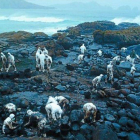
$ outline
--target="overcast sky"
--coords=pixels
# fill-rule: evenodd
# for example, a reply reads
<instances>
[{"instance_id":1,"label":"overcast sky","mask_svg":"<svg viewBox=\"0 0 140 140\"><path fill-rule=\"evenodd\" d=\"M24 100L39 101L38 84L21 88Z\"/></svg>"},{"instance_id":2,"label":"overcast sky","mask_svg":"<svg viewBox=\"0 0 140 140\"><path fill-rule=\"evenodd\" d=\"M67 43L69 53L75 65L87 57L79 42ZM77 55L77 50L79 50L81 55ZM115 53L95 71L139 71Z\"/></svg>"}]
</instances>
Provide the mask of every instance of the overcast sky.
<instances>
[{"instance_id":1,"label":"overcast sky","mask_svg":"<svg viewBox=\"0 0 140 140\"><path fill-rule=\"evenodd\" d=\"M101 5L105 5L110 6L116 9L117 8L121 6L123 6L127 5L131 7L132 8L136 7L140 8L140 0L87 0L83 1L79 0L26 0L26 1L42 5L49 5L58 4L62 4L74 2L87 2L94 1L100 4Z\"/></svg>"}]
</instances>

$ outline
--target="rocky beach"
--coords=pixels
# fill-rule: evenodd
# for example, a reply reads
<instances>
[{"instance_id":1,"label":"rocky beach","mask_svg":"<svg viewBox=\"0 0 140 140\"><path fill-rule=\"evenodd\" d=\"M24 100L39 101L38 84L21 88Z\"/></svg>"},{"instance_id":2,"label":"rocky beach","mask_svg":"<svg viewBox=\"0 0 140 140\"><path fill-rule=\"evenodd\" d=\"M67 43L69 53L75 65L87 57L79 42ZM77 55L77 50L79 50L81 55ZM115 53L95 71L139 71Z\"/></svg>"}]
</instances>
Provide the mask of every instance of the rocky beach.
<instances>
[{"instance_id":1,"label":"rocky beach","mask_svg":"<svg viewBox=\"0 0 140 140\"><path fill-rule=\"evenodd\" d=\"M130 73L131 66L130 63L125 61L125 57L130 54L133 49L136 51L137 55L140 55L140 25L133 23L120 23L119 25L115 25L115 23L108 21L98 21L94 22L89 22L80 24L74 27L70 27L66 30L60 31L50 36L42 32L31 33L23 31L0 33L0 52L6 53L10 52L15 58L17 70L15 73L12 68L9 72L0 72L0 140L22 140L26 139L35 140L48 140L55 139L62 140L60 139L69 140L140 140L140 63L140 59L135 59L136 72L133 77ZM4 105L8 103L14 103L21 110L17 112L17 122L21 124L26 120L25 114L28 108L39 112L46 116L45 106L50 95L51 96L59 96L61 95L67 98L70 102L70 108L62 117L59 123L55 123L53 124L47 123L45 128L46 138L40 137L37 134L37 127L28 127L24 128L23 126L19 129L17 135L9 135L5 136L2 132L2 128L3 122L6 117L3 108ZM53 60L52 66L50 72L41 72L36 69L35 54L38 47L45 47L48 51ZM82 120L84 116L83 109L83 104L90 102L96 105L98 111L95 124L88 119L84 124ZM121 55L122 63L114 65L114 81L112 85L110 81L104 82L107 75L107 66L112 59L117 55ZM93 91L92 79L101 74L105 75L102 77L101 85L98 87L97 92ZM84 60L79 65L77 58L80 53L79 47L83 44L87 47ZM102 50L103 54L100 58L97 54L97 50ZM121 47L126 47L127 51L125 53L120 51Z\"/></svg>"}]
</instances>

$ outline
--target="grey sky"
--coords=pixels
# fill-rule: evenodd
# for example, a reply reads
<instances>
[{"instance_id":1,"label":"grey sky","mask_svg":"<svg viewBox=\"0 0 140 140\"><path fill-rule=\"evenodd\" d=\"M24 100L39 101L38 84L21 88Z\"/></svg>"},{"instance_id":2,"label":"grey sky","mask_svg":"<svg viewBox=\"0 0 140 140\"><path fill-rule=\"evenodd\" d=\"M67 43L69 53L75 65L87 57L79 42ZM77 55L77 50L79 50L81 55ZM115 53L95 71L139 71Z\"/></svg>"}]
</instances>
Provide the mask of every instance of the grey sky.
<instances>
[{"instance_id":1,"label":"grey sky","mask_svg":"<svg viewBox=\"0 0 140 140\"><path fill-rule=\"evenodd\" d=\"M121 6L125 6L127 5L131 7L132 8L136 7L140 8L140 0L86 0L81 2L86 2L94 1L100 4L101 5L105 5L110 6L116 9L117 8ZM80 2L82 1L80 0L26 0L26 1L42 5L49 5L58 4L62 4L74 2Z\"/></svg>"}]
</instances>

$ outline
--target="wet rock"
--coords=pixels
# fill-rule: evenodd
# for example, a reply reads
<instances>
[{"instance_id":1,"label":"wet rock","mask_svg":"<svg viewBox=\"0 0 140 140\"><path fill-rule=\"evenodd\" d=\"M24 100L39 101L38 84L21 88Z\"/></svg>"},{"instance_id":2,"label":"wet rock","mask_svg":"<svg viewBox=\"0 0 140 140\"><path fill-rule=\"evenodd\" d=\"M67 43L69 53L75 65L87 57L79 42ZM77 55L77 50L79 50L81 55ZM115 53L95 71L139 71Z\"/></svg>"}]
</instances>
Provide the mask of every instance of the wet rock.
<instances>
[{"instance_id":1,"label":"wet rock","mask_svg":"<svg viewBox=\"0 0 140 140\"><path fill-rule=\"evenodd\" d=\"M67 64L66 67L68 70L73 71L75 70L75 67L69 64Z\"/></svg>"},{"instance_id":2,"label":"wet rock","mask_svg":"<svg viewBox=\"0 0 140 140\"><path fill-rule=\"evenodd\" d=\"M29 106L29 102L28 99L24 98L22 98L21 100L20 98L19 107L21 108L25 108L25 109Z\"/></svg>"},{"instance_id":3,"label":"wet rock","mask_svg":"<svg viewBox=\"0 0 140 140\"><path fill-rule=\"evenodd\" d=\"M128 101L133 103L137 105L140 105L140 97L133 94L131 94L127 96L127 99Z\"/></svg>"},{"instance_id":4,"label":"wet rock","mask_svg":"<svg viewBox=\"0 0 140 140\"><path fill-rule=\"evenodd\" d=\"M126 96L130 94L130 90L128 89L123 89L119 90L119 93L125 95Z\"/></svg>"},{"instance_id":5,"label":"wet rock","mask_svg":"<svg viewBox=\"0 0 140 140\"><path fill-rule=\"evenodd\" d=\"M128 118L126 117L121 117L119 120L119 124L123 126L126 126L128 122Z\"/></svg>"},{"instance_id":6,"label":"wet rock","mask_svg":"<svg viewBox=\"0 0 140 140\"><path fill-rule=\"evenodd\" d=\"M60 132L62 136L63 134L63 137L68 135L70 130L69 117L68 116L64 116L62 120L61 119Z\"/></svg>"},{"instance_id":7,"label":"wet rock","mask_svg":"<svg viewBox=\"0 0 140 140\"><path fill-rule=\"evenodd\" d=\"M120 132L121 126L120 125L116 123L112 123L112 125L116 132Z\"/></svg>"},{"instance_id":8,"label":"wet rock","mask_svg":"<svg viewBox=\"0 0 140 140\"><path fill-rule=\"evenodd\" d=\"M24 77L24 72L22 71L18 71L19 78L24 78L25 76Z\"/></svg>"},{"instance_id":9,"label":"wet rock","mask_svg":"<svg viewBox=\"0 0 140 140\"><path fill-rule=\"evenodd\" d=\"M132 103L131 103L127 101L126 103L125 101L124 107L126 107L132 109L138 109L138 106L136 104Z\"/></svg>"},{"instance_id":10,"label":"wet rock","mask_svg":"<svg viewBox=\"0 0 140 140\"><path fill-rule=\"evenodd\" d=\"M113 124L109 121L105 121L105 125L111 127L111 124Z\"/></svg>"},{"instance_id":11,"label":"wet rock","mask_svg":"<svg viewBox=\"0 0 140 140\"><path fill-rule=\"evenodd\" d=\"M116 98L111 98L113 97L109 98L109 100L118 104L121 106L125 103L123 100Z\"/></svg>"},{"instance_id":12,"label":"wet rock","mask_svg":"<svg viewBox=\"0 0 140 140\"><path fill-rule=\"evenodd\" d=\"M82 120L84 116L83 117L83 112L80 110L72 110L71 114L70 115L70 121L73 122L81 122L81 120Z\"/></svg>"},{"instance_id":13,"label":"wet rock","mask_svg":"<svg viewBox=\"0 0 140 140\"><path fill-rule=\"evenodd\" d=\"M135 125L134 121L129 119L127 124L128 124L129 127L134 128L135 126Z\"/></svg>"},{"instance_id":14,"label":"wet rock","mask_svg":"<svg viewBox=\"0 0 140 140\"><path fill-rule=\"evenodd\" d=\"M112 88L116 88L114 89L119 90L121 89L121 85L119 81L115 81L112 86Z\"/></svg>"},{"instance_id":15,"label":"wet rock","mask_svg":"<svg viewBox=\"0 0 140 140\"><path fill-rule=\"evenodd\" d=\"M91 92L89 91L85 91L84 94L85 99L90 99L91 97Z\"/></svg>"},{"instance_id":16,"label":"wet rock","mask_svg":"<svg viewBox=\"0 0 140 140\"><path fill-rule=\"evenodd\" d=\"M73 122L71 125L71 130L74 131L78 132L80 129L80 124L77 122Z\"/></svg>"},{"instance_id":17,"label":"wet rock","mask_svg":"<svg viewBox=\"0 0 140 140\"><path fill-rule=\"evenodd\" d=\"M93 66L90 70L90 75L94 75L95 76L96 75L97 76L101 74L101 73L105 75L106 73L106 69L100 68L97 66Z\"/></svg>"},{"instance_id":18,"label":"wet rock","mask_svg":"<svg viewBox=\"0 0 140 140\"><path fill-rule=\"evenodd\" d=\"M119 138L126 139L128 135L128 133L126 132L122 132L117 134Z\"/></svg>"},{"instance_id":19,"label":"wet rock","mask_svg":"<svg viewBox=\"0 0 140 140\"><path fill-rule=\"evenodd\" d=\"M112 94L115 90L115 88L107 88L104 90L106 95L110 96L114 94Z\"/></svg>"},{"instance_id":20,"label":"wet rock","mask_svg":"<svg viewBox=\"0 0 140 140\"><path fill-rule=\"evenodd\" d=\"M113 115L107 114L105 115L105 119L112 122L116 120L115 119Z\"/></svg>"},{"instance_id":21,"label":"wet rock","mask_svg":"<svg viewBox=\"0 0 140 140\"><path fill-rule=\"evenodd\" d=\"M129 71L131 67L130 62L122 62L121 64L120 62L119 68L122 68L128 71Z\"/></svg>"},{"instance_id":22,"label":"wet rock","mask_svg":"<svg viewBox=\"0 0 140 140\"><path fill-rule=\"evenodd\" d=\"M88 135L88 138L90 135L91 137L91 135L94 130L94 128L87 124L83 124L80 128L80 133L84 135L82 136L85 136L86 139Z\"/></svg>"},{"instance_id":23,"label":"wet rock","mask_svg":"<svg viewBox=\"0 0 140 140\"><path fill-rule=\"evenodd\" d=\"M11 88L8 86L4 86L0 88L0 93L3 95L11 94L12 92Z\"/></svg>"},{"instance_id":24,"label":"wet rock","mask_svg":"<svg viewBox=\"0 0 140 140\"><path fill-rule=\"evenodd\" d=\"M122 109L118 111L118 115L121 117L123 117L127 115L127 113L125 109Z\"/></svg>"},{"instance_id":25,"label":"wet rock","mask_svg":"<svg viewBox=\"0 0 140 140\"><path fill-rule=\"evenodd\" d=\"M107 58L111 58L112 56L112 52L108 51L104 51L104 57Z\"/></svg>"},{"instance_id":26,"label":"wet rock","mask_svg":"<svg viewBox=\"0 0 140 140\"><path fill-rule=\"evenodd\" d=\"M102 126L97 126L97 127L93 133L93 138L92 136L93 140L118 140L116 133L110 128L104 125L100 125Z\"/></svg>"},{"instance_id":27,"label":"wet rock","mask_svg":"<svg viewBox=\"0 0 140 140\"><path fill-rule=\"evenodd\" d=\"M25 69L24 72L25 77L30 78L32 73L31 74L31 69Z\"/></svg>"},{"instance_id":28,"label":"wet rock","mask_svg":"<svg viewBox=\"0 0 140 140\"><path fill-rule=\"evenodd\" d=\"M61 85L57 85L55 88L56 90L64 92L66 89L66 87Z\"/></svg>"},{"instance_id":29,"label":"wet rock","mask_svg":"<svg viewBox=\"0 0 140 140\"><path fill-rule=\"evenodd\" d=\"M42 84L43 80L42 82L42 78L38 77L34 77L34 81L38 83Z\"/></svg>"},{"instance_id":30,"label":"wet rock","mask_svg":"<svg viewBox=\"0 0 140 140\"><path fill-rule=\"evenodd\" d=\"M132 132L129 134L128 135L128 140L140 140L140 135L136 134Z\"/></svg>"},{"instance_id":31,"label":"wet rock","mask_svg":"<svg viewBox=\"0 0 140 140\"><path fill-rule=\"evenodd\" d=\"M86 140L86 138L81 134L79 133L74 137L78 140Z\"/></svg>"},{"instance_id":32,"label":"wet rock","mask_svg":"<svg viewBox=\"0 0 140 140\"><path fill-rule=\"evenodd\" d=\"M24 56L28 56L29 53L28 50L23 50L19 53Z\"/></svg>"}]
</instances>

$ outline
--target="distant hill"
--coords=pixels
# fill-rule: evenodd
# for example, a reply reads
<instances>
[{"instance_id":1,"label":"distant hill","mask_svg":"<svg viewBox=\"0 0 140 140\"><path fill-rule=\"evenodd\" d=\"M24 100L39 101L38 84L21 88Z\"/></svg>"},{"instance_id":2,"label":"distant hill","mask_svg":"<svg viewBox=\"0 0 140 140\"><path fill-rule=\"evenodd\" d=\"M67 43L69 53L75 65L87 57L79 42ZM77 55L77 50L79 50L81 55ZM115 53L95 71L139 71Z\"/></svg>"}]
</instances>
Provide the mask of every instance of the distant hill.
<instances>
[{"instance_id":1,"label":"distant hill","mask_svg":"<svg viewBox=\"0 0 140 140\"><path fill-rule=\"evenodd\" d=\"M42 6L27 2L24 0L0 0L0 9L51 9L54 7L48 7Z\"/></svg>"},{"instance_id":2,"label":"distant hill","mask_svg":"<svg viewBox=\"0 0 140 140\"><path fill-rule=\"evenodd\" d=\"M112 10L112 8L108 6L101 6L101 5L97 3L92 1L92 2L85 3L81 2L74 2L67 4L63 4L51 5L57 8L66 9L82 9L80 10L84 9L85 11L85 9L90 10L99 10L100 11L105 10L109 10L107 11Z\"/></svg>"},{"instance_id":3,"label":"distant hill","mask_svg":"<svg viewBox=\"0 0 140 140\"><path fill-rule=\"evenodd\" d=\"M120 17L121 16L123 17L124 15L124 17L129 15L134 16L138 16L140 11L138 11L140 10L136 7L132 9L131 8L130 6L122 6L117 9L113 9L113 8L109 6L101 5L94 1L89 2L85 3L81 2L74 2L67 4L58 4L52 5L50 6L54 7L58 9L71 10L75 11L78 10L85 10L89 11L89 10L94 12L94 15L101 14L106 15L104 14L112 15Z\"/></svg>"}]
</instances>

